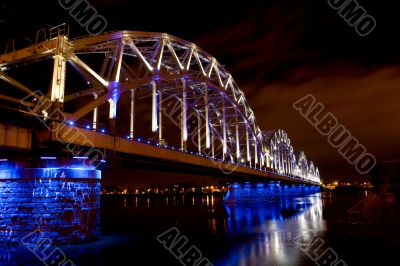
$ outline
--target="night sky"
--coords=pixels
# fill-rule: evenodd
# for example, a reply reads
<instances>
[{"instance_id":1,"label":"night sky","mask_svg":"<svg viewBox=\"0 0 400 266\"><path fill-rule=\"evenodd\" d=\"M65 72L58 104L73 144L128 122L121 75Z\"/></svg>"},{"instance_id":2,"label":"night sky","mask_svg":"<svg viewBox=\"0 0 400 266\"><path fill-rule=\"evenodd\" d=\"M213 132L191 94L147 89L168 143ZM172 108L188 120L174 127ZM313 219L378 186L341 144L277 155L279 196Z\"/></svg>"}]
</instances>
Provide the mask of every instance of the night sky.
<instances>
[{"instance_id":1,"label":"night sky","mask_svg":"<svg viewBox=\"0 0 400 266\"><path fill-rule=\"evenodd\" d=\"M329 145L325 137L321 136L291 105L296 101L311 92L328 110L332 112L368 150L380 160L398 159L400 144L400 60L398 30L400 24L396 1L358 1L377 22L377 28L368 37L361 37L328 5L327 0L249 1L165 1L161 4L154 1L133 1L124 0L100 1L90 0L91 4L108 20L107 31L127 29L131 30L165 32L195 43L211 54L227 68L245 93L262 130L282 128L287 131L295 149L302 150L318 165L323 176L333 178L358 178L358 174L337 151ZM71 26L71 36L87 35L84 31L56 1L14 1L1 1L0 30L0 49L3 50L7 39L14 36L20 45L27 44L32 40L37 29L49 25L53 26L66 22Z\"/></svg>"}]
</instances>

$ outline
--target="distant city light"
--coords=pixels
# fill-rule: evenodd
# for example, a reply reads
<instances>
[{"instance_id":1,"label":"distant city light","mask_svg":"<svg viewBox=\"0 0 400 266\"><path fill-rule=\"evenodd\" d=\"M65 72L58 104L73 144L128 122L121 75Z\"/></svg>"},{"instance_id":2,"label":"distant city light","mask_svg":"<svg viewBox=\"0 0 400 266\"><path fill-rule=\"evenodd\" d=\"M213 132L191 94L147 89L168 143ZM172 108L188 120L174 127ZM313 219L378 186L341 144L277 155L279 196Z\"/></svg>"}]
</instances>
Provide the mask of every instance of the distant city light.
<instances>
[{"instance_id":1,"label":"distant city light","mask_svg":"<svg viewBox=\"0 0 400 266\"><path fill-rule=\"evenodd\" d=\"M46 157L39 157L43 160L55 160L58 158L54 157L50 157L44 156Z\"/></svg>"}]
</instances>

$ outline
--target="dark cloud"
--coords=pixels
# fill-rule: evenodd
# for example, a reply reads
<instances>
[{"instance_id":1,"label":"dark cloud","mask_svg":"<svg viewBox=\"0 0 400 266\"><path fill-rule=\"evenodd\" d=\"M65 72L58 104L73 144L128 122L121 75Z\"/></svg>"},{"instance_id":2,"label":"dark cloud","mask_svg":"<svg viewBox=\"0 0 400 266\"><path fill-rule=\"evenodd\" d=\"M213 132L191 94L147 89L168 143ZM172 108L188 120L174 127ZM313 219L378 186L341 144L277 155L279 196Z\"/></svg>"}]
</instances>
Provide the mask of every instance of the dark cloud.
<instances>
[{"instance_id":1,"label":"dark cloud","mask_svg":"<svg viewBox=\"0 0 400 266\"><path fill-rule=\"evenodd\" d=\"M358 174L337 151L328 144L325 137L320 136L314 128L292 108L292 103L310 93L325 105L327 110L333 113L369 151L379 159L398 158L400 145L399 135L400 127L396 121L400 121L400 108L397 102L399 98L400 72L397 50L391 44L399 41L389 33L393 26L391 18L378 20L380 27L370 37L362 38L324 3L312 7L309 0L301 4L281 4L260 10L256 9L241 21L217 28L198 39L198 43L213 54L219 56L227 67L244 90L262 128L267 129L282 128L288 131L296 149L303 149L309 157L319 165L323 174L328 177L347 176L358 176ZM380 14L381 9L371 9L372 13ZM382 40L390 40L390 45L382 44Z\"/></svg>"}]
</instances>

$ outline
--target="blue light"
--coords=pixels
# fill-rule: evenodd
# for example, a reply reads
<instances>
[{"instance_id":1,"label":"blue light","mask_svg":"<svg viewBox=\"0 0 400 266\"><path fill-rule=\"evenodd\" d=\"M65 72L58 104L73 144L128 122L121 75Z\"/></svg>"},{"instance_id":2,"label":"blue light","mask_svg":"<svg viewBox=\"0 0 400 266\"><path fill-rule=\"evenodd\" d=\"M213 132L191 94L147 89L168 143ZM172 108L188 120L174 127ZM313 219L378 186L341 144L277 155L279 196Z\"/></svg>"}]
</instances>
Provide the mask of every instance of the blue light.
<instances>
[{"instance_id":1,"label":"blue light","mask_svg":"<svg viewBox=\"0 0 400 266\"><path fill-rule=\"evenodd\" d=\"M62 245L81 242L86 242L97 239L100 235L99 228L100 219L99 204L92 204L91 202L100 202L100 184L101 172L94 169L75 168L64 167L16 169L15 167L0 171L0 180L4 183L0 189L2 195L6 190L13 197L0 197L0 215L4 218L0 219L0 228L6 228L12 232L12 236L2 233L0 235L0 244L19 244L24 237L24 243L37 243L38 235L31 234L27 236L27 232L34 232L40 228L40 238L49 240L56 245ZM67 202L74 202L78 207L69 206ZM49 217L41 220L39 224L37 221L38 217ZM40 157L44 160L51 159L56 157ZM3 182L4 180L13 179L12 182ZM91 219L86 218L90 212ZM27 199L20 202L20 198ZM70 232L65 235L65 231ZM12 220L16 218L17 222Z\"/></svg>"},{"instance_id":2,"label":"blue light","mask_svg":"<svg viewBox=\"0 0 400 266\"><path fill-rule=\"evenodd\" d=\"M147 144L150 144L150 141L147 141Z\"/></svg>"},{"instance_id":3,"label":"blue light","mask_svg":"<svg viewBox=\"0 0 400 266\"><path fill-rule=\"evenodd\" d=\"M141 142L141 138L138 138L137 141Z\"/></svg>"},{"instance_id":4,"label":"blue light","mask_svg":"<svg viewBox=\"0 0 400 266\"><path fill-rule=\"evenodd\" d=\"M126 135L126 139L130 139L130 138L129 134L127 137Z\"/></svg>"},{"instance_id":5,"label":"blue light","mask_svg":"<svg viewBox=\"0 0 400 266\"><path fill-rule=\"evenodd\" d=\"M54 157L40 157L42 161L43 160L55 160L58 158Z\"/></svg>"},{"instance_id":6,"label":"blue light","mask_svg":"<svg viewBox=\"0 0 400 266\"><path fill-rule=\"evenodd\" d=\"M83 160L87 160L89 158L87 157L81 157L75 156L77 157L73 157L73 159Z\"/></svg>"},{"instance_id":7,"label":"blue light","mask_svg":"<svg viewBox=\"0 0 400 266\"><path fill-rule=\"evenodd\" d=\"M243 184L233 183L235 184L229 188L230 192L229 197L224 198L228 203L233 202L243 204L264 204L272 201L281 200L290 200L294 199L298 197L302 197L310 195L316 193L320 191L319 187L316 188L308 186L306 190L301 186L289 186L285 185L285 187L281 186L277 182L273 182L265 183L261 182L254 184L246 182Z\"/></svg>"},{"instance_id":8,"label":"blue light","mask_svg":"<svg viewBox=\"0 0 400 266\"><path fill-rule=\"evenodd\" d=\"M105 133L105 129L101 129L101 133Z\"/></svg>"},{"instance_id":9,"label":"blue light","mask_svg":"<svg viewBox=\"0 0 400 266\"><path fill-rule=\"evenodd\" d=\"M73 127L74 123L73 121L69 121L68 123L71 127L72 125Z\"/></svg>"},{"instance_id":10,"label":"blue light","mask_svg":"<svg viewBox=\"0 0 400 266\"><path fill-rule=\"evenodd\" d=\"M88 125L87 124L86 129L90 130L92 128L90 127L92 126Z\"/></svg>"},{"instance_id":11,"label":"blue light","mask_svg":"<svg viewBox=\"0 0 400 266\"><path fill-rule=\"evenodd\" d=\"M10 166L9 165L8 159L0 159L0 170L5 170L9 169Z\"/></svg>"}]
</instances>

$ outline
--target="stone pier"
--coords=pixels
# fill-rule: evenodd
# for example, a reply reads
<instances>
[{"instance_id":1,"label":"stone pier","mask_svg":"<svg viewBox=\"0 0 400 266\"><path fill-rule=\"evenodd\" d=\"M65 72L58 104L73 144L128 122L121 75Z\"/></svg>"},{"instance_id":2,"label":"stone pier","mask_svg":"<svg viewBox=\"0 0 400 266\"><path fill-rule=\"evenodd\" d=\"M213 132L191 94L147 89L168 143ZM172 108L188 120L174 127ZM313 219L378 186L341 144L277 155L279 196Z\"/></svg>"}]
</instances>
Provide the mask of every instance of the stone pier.
<instances>
[{"instance_id":1,"label":"stone pier","mask_svg":"<svg viewBox=\"0 0 400 266\"><path fill-rule=\"evenodd\" d=\"M88 167L68 168L64 166L60 168L56 167L40 168L20 168L6 167L0 167L0 244L19 244L23 242L36 241L25 238L35 232L40 232L42 238L49 239L54 245L61 245L92 241L98 238L100 234L100 188L101 171Z\"/></svg>"}]
</instances>

